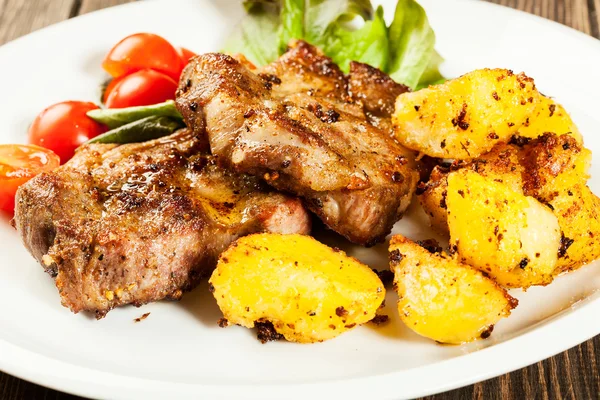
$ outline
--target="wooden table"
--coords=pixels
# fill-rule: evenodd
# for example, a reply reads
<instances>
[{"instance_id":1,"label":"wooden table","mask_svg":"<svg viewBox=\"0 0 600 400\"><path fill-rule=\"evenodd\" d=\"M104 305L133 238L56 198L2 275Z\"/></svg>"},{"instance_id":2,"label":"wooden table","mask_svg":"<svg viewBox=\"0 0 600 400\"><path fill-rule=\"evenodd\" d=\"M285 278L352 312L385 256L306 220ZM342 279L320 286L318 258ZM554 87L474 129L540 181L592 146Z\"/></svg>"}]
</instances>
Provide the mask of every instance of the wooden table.
<instances>
[{"instance_id":1,"label":"wooden table","mask_svg":"<svg viewBox=\"0 0 600 400\"><path fill-rule=\"evenodd\" d=\"M556 356L518 371L474 385L427 398L436 400L449 399L563 399L600 399L600 335L593 339ZM48 25L99 9L130 2L135 0L0 0L0 45L11 40ZM487 0L489 1L536 14L560 22L600 39L600 0ZM77 397L62 393L30 383L0 372L0 400L33 399L72 399Z\"/></svg>"}]
</instances>

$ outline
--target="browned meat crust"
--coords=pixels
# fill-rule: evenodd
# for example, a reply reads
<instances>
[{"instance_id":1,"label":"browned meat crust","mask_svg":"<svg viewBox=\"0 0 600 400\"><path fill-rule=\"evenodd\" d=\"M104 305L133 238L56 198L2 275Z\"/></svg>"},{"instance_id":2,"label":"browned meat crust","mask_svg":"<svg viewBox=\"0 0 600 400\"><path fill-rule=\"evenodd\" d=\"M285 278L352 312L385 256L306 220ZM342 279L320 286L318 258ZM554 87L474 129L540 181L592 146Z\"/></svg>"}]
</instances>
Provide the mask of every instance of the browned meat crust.
<instances>
[{"instance_id":1,"label":"browned meat crust","mask_svg":"<svg viewBox=\"0 0 600 400\"><path fill-rule=\"evenodd\" d=\"M53 172L39 175L18 190L15 223L28 250L55 279L63 304L74 312L94 311L99 319L114 307L126 304L138 305L166 298L177 299L213 269L220 252L239 236L260 231L308 233L310 220L300 201L269 190L255 178L229 173L216 166L214 158L203 154L206 147L204 140L184 129L168 137L148 142L121 146L98 144L82 147L72 160Z\"/></svg>"},{"instance_id":2,"label":"browned meat crust","mask_svg":"<svg viewBox=\"0 0 600 400\"><path fill-rule=\"evenodd\" d=\"M193 59L183 72L177 94L177 104L189 127L198 132L207 132L212 152L230 169L260 177L274 187L303 197L308 208L323 220L327 226L355 243L371 245L384 239L409 204L418 178L414 165L414 156L391 138L389 134L375 125L385 126L390 110L387 96L379 106L374 98L389 89L396 92L401 90L379 71L355 65L356 76L350 78L354 91L349 93L349 80L332 61L314 47L300 41L292 44L288 52L272 64L257 70L251 70L233 58L222 54L204 54ZM368 118L364 111L371 112L380 122Z\"/></svg>"},{"instance_id":3,"label":"browned meat crust","mask_svg":"<svg viewBox=\"0 0 600 400\"><path fill-rule=\"evenodd\" d=\"M349 87L349 91L352 98L356 103L362 104L365 113L367 117L372 124L389 133L392 134L393 130L391 122L391 116L394 111L396 98L401 94L410 91L410 88L401 84L397 83L386 74L378 69L362 63L354 62L350 62Z\"/></svg>"}]
</instances>

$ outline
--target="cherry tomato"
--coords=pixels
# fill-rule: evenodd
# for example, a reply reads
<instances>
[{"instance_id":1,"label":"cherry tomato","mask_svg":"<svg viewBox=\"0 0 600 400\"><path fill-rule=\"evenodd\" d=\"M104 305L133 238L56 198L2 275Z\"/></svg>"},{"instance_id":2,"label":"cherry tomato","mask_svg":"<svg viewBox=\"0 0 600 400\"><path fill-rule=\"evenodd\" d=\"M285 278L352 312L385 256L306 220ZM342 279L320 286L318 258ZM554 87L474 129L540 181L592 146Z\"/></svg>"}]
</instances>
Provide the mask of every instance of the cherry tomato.
<instances>
[{"instance_id":1,"label":"cherry tomato","mask_svg":"<svg viewBox=\"0 0 600 400\"><path fill-rule=\"evenodd\" d=\"M180 56L175 48L165 39L157 35L146 33L138 33L127 37L122 40L113 47L106 56L102 65L105 70L113 77L120 77L147 68L162 72L177 80L183 68Z\"/></svg>"},{"instance_id":2,"label":"cherry tomato","mask_svg":"<svg viewBox=\"0 0 600 400\"><path fill-rule=\"evenodd\" d=\"M109 83L106 86L102 95L102 103L105 104L108 98L108 96L112 91L114 88L124 77L119 77L121 78L115 78L111 79Z\"/></svg>"},{"instance_id":3,"label":"cherry tomato","mask_svg":"<svg viewBox=\"0 0 600 400\"><path fill-rule=\"evenodd\" d=\"M153 70L147 69L133 73L122 78L115 85L107 95L105 105L109 108L123 108L127 107L149 105L163 102L170 99L175 99L175 93L177 89L177 82L168 76Z\"/></svg>"},{"instance_id":4,"label":"cherry tomato","mask_svg":"<svg viewBox=\"0 0 600 400\"><path fill-rule=\"evenodd\" d=\"M75 149L88 140L106 131L106 127L89 118L86 114L89 111L99 107L91 102L69 101L52 105L39 114L29 128L29 142L36 145L44 147L53 151L59 156L62 163L66 162L73 156Z\"/></svg>"},{"instance_id":5,"label":"cherry tomato","mask_svg":"<svg viewBox=\"0 0 600 400\"><path fill-rule=\"evenodd\" d=\"M58 156L50 150L34 145L10 144L4 144L0 146L0 209L10 212L13 212L15 204L15 194L19 186L40 173L52 170L60 165L60 160Z\"/></svg>"},{"instance_id":6,"label":"cherry tomato","mask_svg":"<svg viewBox=\"0 0 600 400\"><path fill-rule=\"evenodd\" d=\"M185 48L181 47L176 47L176 49L180 57L182 68L182 69L188 64L190 59L195 56L197 55L197 54Z\"/></svg>"}]
</instances>

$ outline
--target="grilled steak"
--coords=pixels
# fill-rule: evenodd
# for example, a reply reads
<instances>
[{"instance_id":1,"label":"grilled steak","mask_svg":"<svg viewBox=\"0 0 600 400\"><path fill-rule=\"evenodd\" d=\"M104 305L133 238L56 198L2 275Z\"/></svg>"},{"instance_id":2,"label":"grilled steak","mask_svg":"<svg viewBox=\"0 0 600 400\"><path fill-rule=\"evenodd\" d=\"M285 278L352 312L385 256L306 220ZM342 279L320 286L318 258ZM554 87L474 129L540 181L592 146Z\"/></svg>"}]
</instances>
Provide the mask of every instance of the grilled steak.
<instances>
[{"instance_id":1,"label":"grilled steak","mask_svg":"<svg viewBox=\"0 0 600 400\"><path fill-rule=\"evenodd\" d=\"M303 197L308 208L320 217L327 226L355 243L371 245L384 239L409 204L418 178L414 168L414 155L392 139L388 130L390 108L387 99L405 88L395 84L381 72L361 64L354 64L350 78L346 77L334 63L315 48L301 41L292 44L288 52L272 64L257 70L227 55L212 53L195 57L183 72L177 94L177 104L189 127L200 134L207 131L212 153L231 170L261 177L275 188Z\"/></svg>"},{"instance_id":2,"label":"grilled steak","mask_svg":"<svg viewBox=\"0 0 600 400\"><path fill-rule=\"evenodd\" d=\"M309 233L310 219L299 200L272 191L256 178L230 173L216 166L213 157L205 154L206 142L187 130L181 130L168 137L143 143L118 146L103 144L88 145L80 149L72 160L53 172L40 175L21 187L18 191L14 222L28 250L55 279L63 304L75 312L94 311L99 319L114 307L130 303L137 305L166 298L176 299L214 269L218 255L237 237L254 232Z\"/></svg>"}]
</instances>

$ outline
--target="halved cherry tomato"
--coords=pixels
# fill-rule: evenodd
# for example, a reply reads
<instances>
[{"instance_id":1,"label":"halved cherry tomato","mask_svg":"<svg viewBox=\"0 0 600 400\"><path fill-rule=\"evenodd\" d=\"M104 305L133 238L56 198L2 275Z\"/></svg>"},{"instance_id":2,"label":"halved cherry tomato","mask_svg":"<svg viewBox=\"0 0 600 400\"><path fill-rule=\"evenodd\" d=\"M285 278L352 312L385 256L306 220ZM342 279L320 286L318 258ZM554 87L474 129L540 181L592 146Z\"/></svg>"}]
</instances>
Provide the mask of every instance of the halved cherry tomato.
<instances>
[{"instance_id":1,"label":"halved cherry tomato","mask_svg":"<svg viewBox=\"0 0 600 400\"><path fill-rule=\"evenodd\" d=\"M60 160L58 156L50 150L35 145L13 144L4 144L0 146L0 209L10 212L13 212L15 204L15 194L19 186L40 173L52 170L60 165Z\"/></svg>"},{"instance_id":2,"label":"halved cherry tomato","mask_svg":"<svg viewBox=\"0 0 600 400\"><path fill-rule=\"evenodd\" d=\"M120 79L106 96L105 105L109 108L122 108L136 106L150 105L163 102L170 99L175 99L175 93L177 89L177 82L168 76L159 72L149 69L145 69L117 79Z\"/></svg>"},{"instance_id":3,"label":"halved cherry tomato","mask_svg":"<svg viewBox=\"0 0 600 400\"><path fill-rule=\"evenodd\" d=\"M106 127L89 118L86 114L88 111L99 108L95 103L75 101L67 101L52 105L40 113L29 128L29 142L36 145L52 150L59 156L62 163L66 162L73 156L75 149L88 140L106 131Z\"/></svg>"},{"instance_id":4,"label":"halved cherry tomato","mask_svg":"<svg viewBox=\"0 0 600 400\"><path fill-rule=\"evenodd\" d=\"M188 64L190 59L195 56L197 55L197 54L183 47L176 47L176 49L180 57L182 65L182 69Z\"/></svg>"},{"instance_id":5,"label":"halved cherry tomato","mask_svg":"<svg viewBox=\"0 0 600 400\"><path fill-rule=\"evenodd\" d=\"M122 40L113 47L106 56L102 65L105 70L113 77L120 77L147 68L162 72L177 80L183 68L180 56L175 48L165 39L157 35L146 33L138 33L127 37Z\"/></svg>"}]
</instances>

